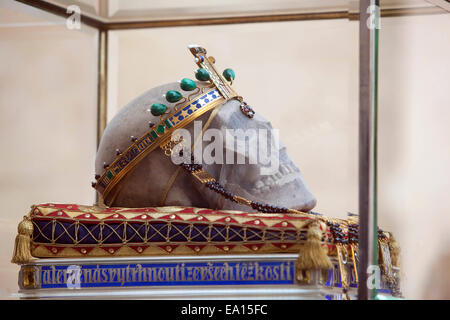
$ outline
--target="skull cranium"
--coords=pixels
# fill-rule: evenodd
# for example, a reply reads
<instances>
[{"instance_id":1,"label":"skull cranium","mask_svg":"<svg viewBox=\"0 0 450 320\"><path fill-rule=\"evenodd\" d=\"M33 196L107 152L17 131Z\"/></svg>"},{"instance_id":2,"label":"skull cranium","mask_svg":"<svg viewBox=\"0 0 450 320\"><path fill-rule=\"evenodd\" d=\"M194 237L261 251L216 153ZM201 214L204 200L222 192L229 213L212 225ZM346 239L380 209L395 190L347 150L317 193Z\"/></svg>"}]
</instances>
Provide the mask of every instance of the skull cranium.
<instances>
[{"instance_id":1,"label":"skull cranium","mask_svg":"<svg viewBox=\"0 0 450 320\"><path fill-rule=\"evenodd\" d=\"M250 164L251 155L246 148L243 154L240 150L230 150L228 145L223 146L224 156L228 151L235 160L240 156L246 159L245 163L203 163L203 167L220 183L231 192L247 199L306 211L310 210L316 205L316 200L307 187L297 167L290 158L284 145L279 142L277 136L269 134L268 145L279 146L275 170L267 174L261 174L267 166L260 163ZM144 158L121 182L121 188L112 205L122 207L147 207L165 205L189 206L219 209L227 209L253 211L251 208L229 201L208 189L183 170L179 171L169 189L168 182L178 168L160 149L156 149ZM105 164L111 164L115 159L117 150L125 150L132 144L131 136L139 138L149 130L149 122L158 124L159 118L152 115L148 110L153 103L167 103L163 98L163 94L170 90L179 90L179 83L171 83L148 90L125 106L109 123L103 134L97 153L95 167L97 175L103 173ZM225 135L225 130L236 129L254 129L256 133L263 129L271 133L272 125L256 113L253 119L247 117L239 110L240 102L236 100L229 100L220 107L220 109L210 123L208 129L215 129ZM210 117L210 111L197 118L204 125ZM194 122L184 127L194 138ZM203 139L199 145L207 151L209 142ZM168 191L164 202L160 201L167 187ZM253 139L236 136L237 140ZM251 141L246 140L248 144L253 145ZM258 144L257 149L262 146Z\"/></svg>"}]
</instances>

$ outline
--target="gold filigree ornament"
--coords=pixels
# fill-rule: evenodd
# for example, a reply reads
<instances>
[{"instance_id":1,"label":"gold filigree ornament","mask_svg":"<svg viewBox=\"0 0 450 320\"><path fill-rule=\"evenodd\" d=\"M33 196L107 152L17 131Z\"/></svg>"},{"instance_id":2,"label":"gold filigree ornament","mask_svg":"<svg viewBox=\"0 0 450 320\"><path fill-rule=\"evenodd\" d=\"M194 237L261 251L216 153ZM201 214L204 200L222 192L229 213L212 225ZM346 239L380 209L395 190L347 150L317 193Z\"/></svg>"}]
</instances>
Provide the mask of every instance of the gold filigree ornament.
<instances>
[{"instance_id":1,"label":"gold filigree ornament","mask_svg":"<svg viewBox=\"0 0 450 320\"><path fill-rule=\"evenodd\" d=\"M348 294L349 284L349 278L348 269L349 257L348 253L347 248L344 244L340 243L337 243L336 246L337 256L338 260L338 264L341 281L343 292L343 298L347 300L349 300L350 299Z\"/></svg>"},{"instance_id":2,"label":"gold filigree ornament","mask_svg":"<svg viewBox=\"0 0 450 320\"><path fill-rule=\"evenodd\" d=\"M402 296L399 283L399 279L395 274L391 258L391 254L389 246L389 241L386 236L378 237L379 258L382 271L383 275L388 286L393 296L401 297Z\"/></svg>"},{"instance_id":3,"label":"gold filigree ornament","mask_svg":"<svg viewBox=\"0 0 450 320\"><path fill-rule=\"evenodd\" d=\"M353 275L356 282L357 284L358 282L358 271L359 259L359 255L358 244L357 243L353 243L350 245L350 249L353 267Z\"/></svg>"}]
</instances>

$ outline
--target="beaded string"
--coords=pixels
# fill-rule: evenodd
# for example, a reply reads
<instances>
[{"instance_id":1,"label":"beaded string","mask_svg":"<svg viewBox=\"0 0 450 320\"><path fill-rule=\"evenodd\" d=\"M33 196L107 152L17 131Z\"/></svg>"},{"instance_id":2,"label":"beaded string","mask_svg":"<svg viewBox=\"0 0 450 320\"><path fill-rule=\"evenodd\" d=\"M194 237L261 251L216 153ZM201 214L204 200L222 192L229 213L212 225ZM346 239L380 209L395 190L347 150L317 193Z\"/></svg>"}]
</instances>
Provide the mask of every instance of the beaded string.
<instances>
[{"instance_id":1,"label":"beaded string","mask_svg":"<svg viewBox=\"0 0 450 320\"><path fill-rule=\"evenodd\" d=\"M252 207L253 209L263 213L305 213L298 210L275 206L257 201L251 201L242 197L235 195L218 182L203 168L202 164L194 163L194 158L191 154L191 163L183 162L179 165L209 189L217 193L226 199L231 201ZM348 224L348 232L346 236L342 229L340 223L329 220L325 222L332 234L332 240L334 244L341 247L346 250L346 245L357 246L358 244L358 238L359 228L358 224ZM392 294L395 296L401 296L398 280L396 277L390 278L387 277L386 281ZM349 287L347 280L343 280L343 297L346 299L351 299L348 293ZM387 239L386 235L380 229L378 235L379 239L383 240ZM180 156L182 156L182 151L180 151ZM354 273L358 273L356 269ZM353 264L356 268L356 263Z\"/></svg>"},{"instance_id":2,"label":"beaded string","mask_svg":"<svg viewBox=\"0 0 450 320\"><path fill-rule=\"evenodd\" d=\"M231 192L218 182L204 169L202 164L196 163L192 154L190 162L185 161L180 164L181 167L209 189L217 193L226 199L230 201L251 207L259 212L266 213L297 213L308 214L297 210L284 207L280 207L256 201L252 201L236 195ZM332 235L332 242L337 246L339 246L346 250L347 245L353 246L357 247L358 243L359 226L355 223L342 223L348 227L347 236L343 231L341 224L333 219L329 219L319 218L325 221ZM393 296L401 296L398 280L396 277L391 278L387 277L386 281ZM169 140L169 142L160 146L168 157L172 156L173 147L182 140L177 141ZM348 291L349 287L346 279L343 282L343 297L349 299ZM381 229L378 232L378 239L386 241L387 238ZM183 155L183 149L179 153L181 158ZM354 267L356 267L356 261L354 261Z\"/></svg>"},{"instance_id":3,"label":"beaded string","mask_svg":"<svg viewBox=\"0 0 450 320\"><path fill-rule=\"evenodd\" d=\"M276 206L256 201L251 201L242 197L235 195L218 182L203 168L202 164L194 163L194 158L191 154L191 163L183 162L180 165L182 168L192 175L209 189L217 193L226 199L236 203L242 204L251 207L255 210L265 213L305 213L300 211L283 207ZM180 156L182 156L182 151L180 151Z\"/></svg>"}]
</instances>

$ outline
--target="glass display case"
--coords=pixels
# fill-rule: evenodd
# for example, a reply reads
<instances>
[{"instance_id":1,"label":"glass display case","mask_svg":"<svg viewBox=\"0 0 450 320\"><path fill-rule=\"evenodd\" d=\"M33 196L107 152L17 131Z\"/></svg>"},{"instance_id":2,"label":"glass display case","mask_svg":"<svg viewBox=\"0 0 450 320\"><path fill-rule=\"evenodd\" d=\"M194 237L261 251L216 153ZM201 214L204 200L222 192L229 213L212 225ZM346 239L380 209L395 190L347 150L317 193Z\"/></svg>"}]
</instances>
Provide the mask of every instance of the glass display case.
<instances>
[{"instance_id":1,"label":"glass display case","mask_svg":"<svg viewBox=\"0 0 450 320\"><path fill-rule=\"evenodd\" d=\"M359 213L360 228L361 268L366 268L377 260L377 227L394 233L401 248L402 293L407 299L448 298L450 239L446 230L450 223L446 213L450 208L447 196L450 186L448 181L450 153L447 144L450 97L447 92L450 63L447 58L450 54L450 6L446 0L409 0L361 1L361 14L359 1L324 0L280 1L221 1L139 1L97 0L74 1L8 0L0 3L1 29L0 56L4 63L0 74L1 92L2 150L12 150L0 173L3 183L0 196L5 207L0 236L5 243L13 243L17 220L33 203L58 202L93 204L97 199L89 186L94 174L94 160L98 143L107 124L126 104L148 89L189 75L194 76L195 66L186 48L191 42L205 46L223 68L232 67L236 72L234 87L242 93L257 112L279 129L280 139L317 200L314 210L328 216L345 219ZM9 263L11 247L2 248L0 295L11 296L17 291L16 279L18 268ZM372 298L372 290L363 284L358 295L363 299Z\"/></svg>"}]
</instances>

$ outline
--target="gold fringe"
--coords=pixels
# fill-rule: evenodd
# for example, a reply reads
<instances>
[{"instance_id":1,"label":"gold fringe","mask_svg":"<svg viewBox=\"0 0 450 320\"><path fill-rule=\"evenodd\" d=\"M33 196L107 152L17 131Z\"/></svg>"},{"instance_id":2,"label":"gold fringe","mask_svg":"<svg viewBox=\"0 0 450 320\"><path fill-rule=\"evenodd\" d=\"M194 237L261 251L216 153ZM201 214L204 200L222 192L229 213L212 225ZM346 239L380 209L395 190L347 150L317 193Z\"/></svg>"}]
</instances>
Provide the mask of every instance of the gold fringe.
<instances>
[{"instance_id":1,"label":"gold fringe","mask_svg":"<svg viewBox=\"0 0 450 320\"><path fill-rule=\"evenodd\" d=\"M394 237L392 233L389 233L389 248L391 255L392 266L400 268L400 247L398 243Z\"/></svg>"},{"instance_id":2,"label":"gold fringe","mask_svg":"<svg viewBox=\"0 0 450 320\"><path fill-rule=\"evenodd\" d=\"M19 223L18 228L18 234L15 240L15 245L13 255L11 262L18 264L24 264L30 262L33 258L31 254L31 237L33 233L33 225L30 217L25 215L23 221Z\"/></svg>"},{"instance_id":3,"label":"gold fringe","mask_svg":"<svg viewBox=\"0 0 450 320\"><path fill-rule=\"evenodd\" d=\"M326 270L332 268L332 264L327 254L327 248L321 246L322 242L321 241L323 234L321 230L319 221L313 221L309 226L307 233L307 240L304 245L300 248L299 256L296 262L296 276L298 281L310 281L310 274L309 270L313 269Z\"/></svg>"}]
</instances>

